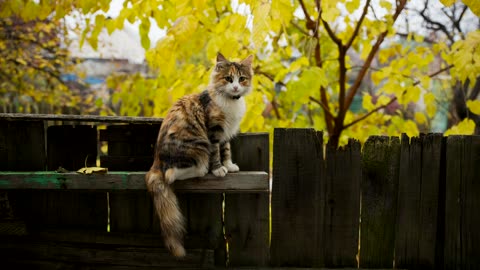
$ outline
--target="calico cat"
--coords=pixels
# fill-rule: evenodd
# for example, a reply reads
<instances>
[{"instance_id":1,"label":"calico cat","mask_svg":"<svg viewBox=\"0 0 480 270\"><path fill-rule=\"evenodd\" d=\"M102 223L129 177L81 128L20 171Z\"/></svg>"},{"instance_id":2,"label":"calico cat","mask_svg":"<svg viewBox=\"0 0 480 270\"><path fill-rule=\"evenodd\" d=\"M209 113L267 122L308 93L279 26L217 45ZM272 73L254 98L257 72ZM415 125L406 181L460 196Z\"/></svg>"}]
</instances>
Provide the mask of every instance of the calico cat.
<instances>
[{"instance_id":1,"label":"calico cat","mask_svg":"<svg viewBox=\"0 0 480 270\"><path fill-rule=\"evenodd\" d=\"M246 110L244 96L252 91L252 78L253 74L252 63L253 57L252 55L239 62L229 62L220 52L217 56L215 67L211 74L210 82L206 90L201 93L184 96L172 106L164 119L159 132L155 149L153 164L145 177L147 189L152 195L155 207L160 219L160 224L166 246L175 257L184 257L186 253L183 244L183 237L185 232L184 221L178 205L177 199L170 185L175 181L191 178L205 176L210 170L216 177L223 177L229 172L236 172L240 170L236 164L232 163L229 142L238 132L240 123Z\"/></svg>"}]
</instances>

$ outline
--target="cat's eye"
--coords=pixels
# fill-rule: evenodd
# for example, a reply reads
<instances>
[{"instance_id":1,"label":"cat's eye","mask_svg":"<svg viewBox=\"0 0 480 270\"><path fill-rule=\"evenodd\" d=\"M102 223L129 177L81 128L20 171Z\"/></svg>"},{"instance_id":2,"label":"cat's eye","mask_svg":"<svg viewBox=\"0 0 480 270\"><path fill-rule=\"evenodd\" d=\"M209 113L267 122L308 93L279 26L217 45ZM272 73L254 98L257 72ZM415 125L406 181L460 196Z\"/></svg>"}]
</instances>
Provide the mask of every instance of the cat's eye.
<instances>
[{"instance_id":1,"label":"cat's eye","mask_svg":"<svg viewBox=\"0 0 480 270\"><path fill-rule=\"evenodd\" d=\"M234 82L233 81L233 78L231 76L227 76L223 78L230 83Z\"/></svg>"},{"instance_id":2,"label":"cat's eye","mask_svg":"<svg viewBox=\"0 0 480 270\"><path fill-rule=\"evenodd\" d=\"M247 78L243 76L242 76L239 78L239 82L242 82L246 80Z\"/></svg>"}]
</instances>

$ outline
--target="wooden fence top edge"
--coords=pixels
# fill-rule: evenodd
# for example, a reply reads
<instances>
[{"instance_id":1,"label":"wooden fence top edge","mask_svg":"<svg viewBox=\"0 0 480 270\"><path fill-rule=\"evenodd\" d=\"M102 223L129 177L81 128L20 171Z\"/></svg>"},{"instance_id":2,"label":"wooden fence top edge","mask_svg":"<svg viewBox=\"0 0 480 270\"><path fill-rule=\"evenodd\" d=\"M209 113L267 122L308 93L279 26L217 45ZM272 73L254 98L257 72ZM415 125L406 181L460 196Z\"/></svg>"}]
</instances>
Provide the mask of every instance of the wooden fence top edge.
<instances>
[{"instance_id":1,"label":"wooden fence top edge","mask_svg":"<svg viewBox=\"0 0 480 270\"><path fill-rule=\"evenodd\" d=\"M117 123L161 123L163 120L163 118L148 117L137 117L115 116L107 116L85 115L46 114L35 114L13 113L0 113L0 119L9 120L9 121L18 120L39 120L62 121L94 122Z\"/></svg>"},{"instance_id":2,"label":"wooden fence top edge","mask_svg":"<svg viewBox=\"0 0 480 270\"><path fill-rule=\"evenodd\" d=\"M28 172L16 172L4 171L0 173L0 190L23 189L52 190L110 190L114 191L131 190L146 190L144 179L146 172L109 172L106 174L91 174L87 175L74 172L64 173L58 173L50 171ZM246 172L230 173L222 178L209 174L204 177L184 180L179 180L174 183L174 189L179 192L212 193L260 193L269 192L269 177L267 172L250 171Z\"/></svg>"}]
</instances>

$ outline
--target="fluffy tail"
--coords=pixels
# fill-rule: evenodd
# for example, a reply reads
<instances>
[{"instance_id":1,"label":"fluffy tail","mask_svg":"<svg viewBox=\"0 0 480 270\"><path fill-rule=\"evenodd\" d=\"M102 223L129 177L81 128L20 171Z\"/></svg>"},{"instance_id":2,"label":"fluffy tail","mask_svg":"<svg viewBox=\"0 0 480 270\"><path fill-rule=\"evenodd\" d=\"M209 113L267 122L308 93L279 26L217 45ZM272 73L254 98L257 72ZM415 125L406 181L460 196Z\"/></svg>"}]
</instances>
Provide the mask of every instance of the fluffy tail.
<instances>
[{"instance_id":1,"label":"fluffy tail","mask_svg":"<svg viewBox=\"0 0 480 270\"><path fill-rule=\"evenodd\" d=\"M178 200L171 186L165 182L163 172L157 169L151 168L149 172L146 175L146 182L147 188L152 195L155 208L160 220L160 224L165 243L166 246L173 255L178 258L182 258L187 254L183 246L183 237L185 233L184 217L183 216L178 205Z\"/></svg>"}]
</instances>

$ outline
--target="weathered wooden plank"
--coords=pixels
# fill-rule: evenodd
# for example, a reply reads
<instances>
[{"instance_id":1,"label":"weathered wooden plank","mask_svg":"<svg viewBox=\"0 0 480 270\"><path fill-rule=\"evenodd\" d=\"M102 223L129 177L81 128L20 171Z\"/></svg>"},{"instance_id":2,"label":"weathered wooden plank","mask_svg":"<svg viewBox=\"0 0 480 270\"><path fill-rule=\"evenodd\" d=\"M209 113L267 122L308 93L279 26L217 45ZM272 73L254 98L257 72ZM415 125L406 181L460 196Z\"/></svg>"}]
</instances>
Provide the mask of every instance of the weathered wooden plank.
<instances>
[{"instance_id":1,"label":"weathered wooden plank","mask_svg":"<svg viewBox=\"0 0 480 270\"><path fill-rule=\"evenodd\" d=\"M274 145L272 203L271 263L274 266L285 266L310 267L315 263L318 245L317 241L319 232L320 194L319 184L323 168L323 136L321 132L317 132L312 129L274 129Z\"/></svg>"},{"instance_id":2,"label":"weathered wooden plank","mask_svg":"<svg viewBox=\"0 0 480 270\"><path fill-rule=\"evenodd\" d=\"M191 248L202 249L206 250L210 249L214 250L215 265L217 266L224 267L226 262L226 246L223 231L223 224L222 220L223 212L223 194L178 194L179 204L186 221L186 227L187 233L185 237L185 242L192 244L187 247L187 254Z\"/></svg>"},{"instance_id":3,"label":"weathered wooden plank","mask_svg":"<svg viewBox=\"0 0 480 270\"><path fill-rule=\"evenodd\" d=\"M145 185L144 180L145 172L109 172L106 174L94 174L88 175L76 173L34 172L0 172L0 189L62 189L85 190L145 190ZM239 172L227 174L223 179L208 173L205 177L178 181L174 183L175 190L179 192L204 192L208 193L223 192L269 192L269 186L268 174L264 172Z\"/></svg>"},{"instance_id":4,"label":"weathered wooden plank","mask_svg":"<svg viewBox=\"0 0 480 270\"><path fill-rule=\"evenodd\" d=\"M100 162L102 167L109 168L112 172L113 170L118 171L118 170L125 171L147 171L150 167L153 162L153 156L100 156Z\"/></svg>"},{"instance_id":5,"label":"weathered wooden plank","mask_svg":"<svg viewBox=\"0 0 480 270\"><path fill-rule=\"evenodd\" d=\"M0 171L21 171L44 170L46 165L45 138L44 125L42 121L23 121L9 122L11 121L0 120Z\"/></svg>"},{"instance_id":6,"label":"weathered wooden plank","mask_svg":"<svg viewBox=\"0 0 480 270\"><path fill-rule=\"evenodd\" d=\"M441 176L442 141L443 139L441 134L429 134L420 138L416 137L410 139L405 135L402 136L400 160L399 185L397 219L395 254L395 265L401 268L416 269L437 269L440 267L436 265L436 246L439 244L437 240L437 228L440 174Z\"/></svg>"},{"instance_id":7,"label":"weathered wooden plank","mask_svg":"<svg viewBox=\"0 0 480 270\"><path fill-rule=\"evenodd\" d=\"M65 169L74 171L86 166L96 166L97 148L97 130L95 126L79 125L75 126L67 125L62 125L60 126L50 126L47 130L47 168L50 170L55 170L61 167Z\"/></svg>"},{"instance_id":8,"label":"weathered wooden plank","mask_svg":"<svg viewBox=\"0 0 480 270\"><path fill-rule=\"evenodd\" d=\"M267 265L269 257L269 193L245 194L234 194L230 193L225 195L225 233L229 248L229 267L244 266L263 266ZM240 134L231 142L232 160L239 166L241 171L269 171L269 140L268 133L259 133L257 134Z\"/></svg>"},{"instance_id":9,"label":"weathered wooden plank","mask_svg":"<svg viewBox=\"0 0 480 270\"><path fill-rule=\"evenodd\" d=\"M480 136L449 136L447 140L446 153L446 190L445 221L444 270L455 269L477 269L480 265L480 230L480 217L479 213L480 205L480 165Z\"/></svg>"},{"instance_id":10,"label":"weathered wooden plank","mask_svg":"<svg viewBox=\"0 0 480 270\"><path fill-rule=\"evenodd\" d=\"M163 119L162 118L146 117L135 117L113 116L106 116L84 115L74 115L70 114L66 115L58 114L35 114L13 113L0 113L0 119L4 119L9 121L30 120L36 121L37 120L64 121L94 122L115 123L161 123Z\"/></svg>"},{"instance_id":11,"label":"weathered wooden plank","mask_svg":"<svg viewBox=\"0 0 480 270\"><path fill-rule=\"evenodd\" d=\"M328 146L326 153L326 177L322 177L321 184L323 187L320 200L323 204L323 214L320 218L321 231L317 249L321 252L317 257L316 266L331 267L353 267L357 265L356 257L358 253L358 237L360 209L361 156L360 153L360 142L351 140L347 146L337 149Z\"/></svg>"},{"instance_id":12,"label":"weathered wooden plank","mask_svg":"<svg viewBox=\"0 0 480 270\"><path fill-rule=\"evenodd\" d=\"M361 187L362 188L361 217L361 228L360 267L369 268L378 268L393 267L395 240L395 224L397 204L400 149L399 137L379 137L375 136L368 139L363 148L362 158L363 172Z\"/></svg>"},{"instance_id":13,"label":"weathered wooden plank","mask_svg":"<svg viewBox=\"0 0 480 270\"><path fill-rule=\"evenodd\" d=\"M16 241L2 241L0 244L0 257L4 263L13 263L23 261L37 260L55 262L62 262L72 264L76 264L130 266L144 266L166 268L180 268L184 267L193 268L209 268L213 267L213 250L189 250L186 257L181 260L176 260L165 248L125 246L107 245L99 245L94 243L82 244L84 243L34 241L26 239L16 239Z\"/></svg>"}]
</instances>

